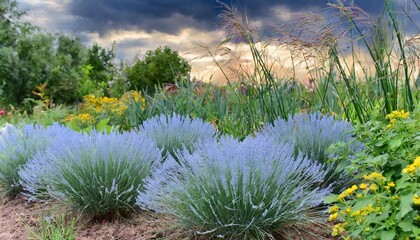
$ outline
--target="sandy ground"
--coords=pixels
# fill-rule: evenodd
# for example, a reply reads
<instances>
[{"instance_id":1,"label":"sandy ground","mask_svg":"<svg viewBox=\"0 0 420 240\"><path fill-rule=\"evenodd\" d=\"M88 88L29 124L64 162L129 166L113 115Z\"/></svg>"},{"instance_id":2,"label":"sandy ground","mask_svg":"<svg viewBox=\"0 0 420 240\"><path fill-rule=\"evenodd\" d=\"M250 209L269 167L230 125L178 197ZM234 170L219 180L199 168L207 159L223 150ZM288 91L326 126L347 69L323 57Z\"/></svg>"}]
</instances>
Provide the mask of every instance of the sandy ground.
<instances>
[{"instance_id":1,"label":"sandy ground","mask_svg":"<svg viewBox=\"0 0 420 240\"><path fill-rule=\"evenodd\" d=\"M169 216L156 214L149 212L140 212L131 218L112 222L86 222L86 220L80 220L80 222L84 222L78 231L77 240L138 240L161 239L176 240L187 239L181 231L174 227L175 219ZM58 212L55 210L51 210L51 206L35 203L26 203L21 196L13 200L4 200L0 205L0 240L24 240L31 239L29 233L38 227L40 222L40 216L47 216L46 209L50 209L50 212ZM324 228L311 226L310 230L317 233L317 237L304 231L291 228L288 235L295 239L313 240L324 239L334 239L329 236L329 231ZM205 238L200 237L200 240Z\"/></svg>"}]
</instances>

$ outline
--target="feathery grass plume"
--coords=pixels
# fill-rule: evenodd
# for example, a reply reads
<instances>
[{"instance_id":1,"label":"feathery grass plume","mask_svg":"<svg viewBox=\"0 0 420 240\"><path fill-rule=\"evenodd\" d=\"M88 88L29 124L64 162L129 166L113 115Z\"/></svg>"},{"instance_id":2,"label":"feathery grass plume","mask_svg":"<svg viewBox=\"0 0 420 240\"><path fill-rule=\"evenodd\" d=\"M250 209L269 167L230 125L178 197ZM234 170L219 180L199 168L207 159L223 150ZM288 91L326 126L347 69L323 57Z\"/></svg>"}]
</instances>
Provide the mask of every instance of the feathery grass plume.
<instances>
[{"instance_id":1,"label":"feathery grass plume","mask_svg":"<svg viewBox=\"0 0 420 240\"><path fill-rule=\"evenodd\" d=\"M71 206L88 214L96 219L110 219L128 214L133 210L138 192L143 190L143 180L153 172L155 168L162 160L162 154L154 141L142 134L131 132L103 134L96 132L90 132L92 134L77 138L65 139L54 144L42 154L37 154L20 173L22 184L27 191L30 199L38 199L40 193L46 193L52 197L61 200Z\"/></svg>"},{"instance_id":2,"label":"feathery grass plume","mask_svg":"<svg viewBox=\"0 0 420 240\"><path fill-rule=\"evenodd\" d=\"M78 134L71 130L58 124L47 127L29 124L22 127L16 127L8 124L4 129L0 130L0 191L2 194L6 194L10 196L14 196L22 191L22 187L19 182L20 181L18 173L19 169L27 163L31 157L37 153L43 151L53 142L58 138L72 134Z\"/></svg>"},{"instance_id":3,"label":"feathery grass plume","mask_svg":"<svg viewBox=\"0 0 420 240\"><path fill-rule=\"evenodd\" d=\"M189 117L185 117L178 114L164 115L154 117L144 122L140 127L139 132L143 133L156 141L158 147L163 150L163 155L169 154L175 157L175 151L185 148L192 152L194 147L194 143L208 139L212 139L216 138L218 134L217 131L213 125L198 118L194 119L190 119Z\"/></svg>"},{"instance_id":4,"label":"feathery grass plume","mask_svg":"<svg viewBox=\"0 0 420 240\"><path fill-rule=\"evenodd\" d=\"M332 144L339 143L352 143L345 150L349 152L350 157L362 148L361 143L356 141L351 135L352 127L351 123L341 120L335 120L333 116L325 115L321 113L300 113L294 116L289 116L287 120L282 119L278 119L271 124L268 124L263 127L259 135L270 138L279 143L288 143L294 145L294 153L296 157L301 153L306 157L317 163L323 164L323 168L328 172L324 180L323 185L328 185L333 184L334 191L340 191L349 184L352 184L352 177L340 167L342 163L336 162L328 163L329 154L327 150Z\"/></svg>"},{"instance_id":5,"label":"feathery grass plume","mask_svg":"<svg viewBox=\"0 0 420 240\"><path fill-rule=\"evenodd\" d=\"M262 239L266 237L273 237L270 231L275 230L281 231L285 225L304 224L311 222L319 222L321 219L314 208L322 202L322 197L329 193L329 189L313 186L323 180L325 173L321 166L301 156L295 157L293 145L277 145L269 139L260 138L254 139L248 137L242 142L232 138L223 138L219 141L207 141L196 144L196 150L190 154L186 149L177 152L178 162L170 156L154 174L146 180L145 191L138 196L137 204L143 208L172 214L179 218L181 225L190 228L198 229L197 233L228 238L249 239L253 238Z\"/></svg>"}]
</instances>

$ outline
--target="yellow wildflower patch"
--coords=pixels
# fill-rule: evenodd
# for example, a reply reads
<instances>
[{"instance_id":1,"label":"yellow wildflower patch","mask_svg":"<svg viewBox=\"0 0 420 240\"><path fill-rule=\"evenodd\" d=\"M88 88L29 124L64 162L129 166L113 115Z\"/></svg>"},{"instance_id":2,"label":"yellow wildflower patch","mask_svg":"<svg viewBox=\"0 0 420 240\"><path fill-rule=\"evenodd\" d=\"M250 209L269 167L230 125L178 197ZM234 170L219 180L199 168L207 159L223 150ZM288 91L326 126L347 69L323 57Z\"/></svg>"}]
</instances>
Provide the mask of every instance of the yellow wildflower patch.
<instances>
[{"instance_id":1,"label":"yellow wildflower patch","mask_svg":"<svg viewBox=\"0 0 420 240\"><path fill-rule=\"evenodd\" d=\"M416 158L412 164L406 166L402 171L402 172L407 174L414 175L416 173L417 169L420 169L420 156L416 157Z\"/></svg>"},{"instance_id":2,"label":"yellow wildflower patch","mask_svg":"<svg viewBox=\"0 0 420 240\"><path fill-rule=\"evenodd\" d=\"M386 179L382 174L382 173L377 172L373 172L368 175L364 175L363 177L365 180L369 180L371 181L376 180L385 181Z\"/></svg>"},{"instance_id":3,"label":"yellow wildflower patch","mask_svg":"<svg viewBox=\"0 0 420 240\"><path fill-rule=\"evenodd\" d=\"M392 112L386 116L386 119L405 119L409 117L410 115L410 113L408 112L403 111L405 110L401 110L399 111L397 110Z\"/></svg>"}]
</instances>

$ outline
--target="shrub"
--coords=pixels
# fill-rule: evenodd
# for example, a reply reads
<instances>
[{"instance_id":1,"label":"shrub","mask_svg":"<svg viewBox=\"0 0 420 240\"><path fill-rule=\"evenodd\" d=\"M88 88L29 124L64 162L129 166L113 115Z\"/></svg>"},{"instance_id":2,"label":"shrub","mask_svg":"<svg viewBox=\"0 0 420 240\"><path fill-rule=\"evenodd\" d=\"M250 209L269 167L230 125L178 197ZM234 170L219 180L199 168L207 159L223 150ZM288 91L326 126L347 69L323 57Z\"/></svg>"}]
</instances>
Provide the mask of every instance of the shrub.
<instances>
[{"instance_id":1,"label":"shrub","mask_svg":"<svg viewBox=\"0 0 420 240\"><path fill-rule=\"evenodd\" d=\"M126 75L130 83L132 89L139 90L147 90L154 93L155 85L162 85L166 83L173 83L178 80L188 77L191 70L191 67L186 60L179 56L178 52L173 50L166 46L164 47L160 47L152 51L147 51L143 60L138 59L133 66L128 66L126 69Z\"/></svg>"},{"instance_id":2,"label":"shrub","mask_svg":"<svg viewBox=\"0 0 420 240\"><path fill-rule=\"evenodd\" d=\"M186 150L177 153L179 164L171 156L146 182L146 191L138 196L137 204L144 208L175 215L185 227L198 229L198 233L222 237L236 237L240 239L258 238L264 240L266 236L273 237L269 231L280 229L286 225L307 223L320 220L314 213L314 208L320 204L323 196L329 193L328 189L314 188L314 184L321 181L325 174L320 165L316 164L301 156L294 157L292 145L279 145L275 146L267 139L255 139L247 138L242 142L229 138L222 138L220 142L208 141L197 145L196 149L192 154Z\"/></svg>"},{"instance_id":3,"label":"shrub","mask_svg":"<svg viewBox=\"0 0 420 240\"><path fill-rule=\"evenodd\" d=\"M420 112L417 107L414 112L394 111L387 115L387 121L372 120L357 128L355 132L359 139L363 141L366 147L352 162L348 169L358 169L361 184L348 189L337 195L330 195L325 199L325 203L336 203L330 209L330 220L340 220L333 228L332 235L360 239L417 239L420 234L420 146L419 142Z\"/></svg>"},{"instance_id":4,"label":"shrub","mask_svg":"<svg viewBox=\"0 0 420 240\"><path fill-rule=\"evenodd\" d=\"M175 114L170 115L162 115L154 117L144 122L138 131L145 134L156 141L158 147L163 149L164 156L168 153L176 158L175 151L184 148L184 147L190 151L192 151L194 147L194 143L208 139L213 139L217 136L217 132L213 125L200 119L192 119Z\"/></svg>"},{"instance_id":5,"label":"shrub","mask_svg":"<svg viewBox=\"0 0 420 240\"><path fill-rule=\"evenodd\" d=\"M64 139L48 148L44 154L37 154L19 173L22 179L22 184L27 191L29 199L42 199L46 193L53 198L59 199L79 210L84 211L97 219L109 219L129 213L136 201L137 192L143 190L143 179L150 175L162 158L161 153L152 140L142 135L133 132L103 134L92 131L90 135L85 135L81 138Z\"/></svg>"},{"instance_id":6,"label":"shrub","mask_svg":"<svg viewBox=\"0 0 420 240\"><path fill-rule=\"evenodd\" d=\"M333 184L335 192L340 191L347 185L352 183L352 177L343 170L343 167L349 164L349 161L336 161L332 163L327 163L329 157L327 149L333 144L338 143L350 143L346 149L341 149L341 151L345 151L350 158L354 154L361 149L362 145L351 136L352 125L348 122L335 120L333 116L322 115L321 113L315 113L307 114L301 113L294 116L289 116L288 120L278 119L271 124L267 124L261 131L261 135L266 136L280 143L289 143L294 145L294 152L296 156L300 152L305 156L314 161L319 163L324 164L324 168L327 172L326 178L324 184L328 185Z\"/></svg>"},{"instance_id":7,"label":"shrub","mask_svg":"<svg viewBox=\"0 0 420 240\"><path fill-rule=\"evenodd\" d=\"M33 125L29 124L22 127L16 127L8 124L4 129L0 130L0 191L4 194L11 196L13 196L21 192L22 188L19 182L19 177L18 173L19 169L27 163L31 157L35 155L38 152L43 151L53 142L62 137L66 137L72 134L78 134L65 127L55 124L49 127L45 127L38 125Z\"/></svg>"}]
</instances>

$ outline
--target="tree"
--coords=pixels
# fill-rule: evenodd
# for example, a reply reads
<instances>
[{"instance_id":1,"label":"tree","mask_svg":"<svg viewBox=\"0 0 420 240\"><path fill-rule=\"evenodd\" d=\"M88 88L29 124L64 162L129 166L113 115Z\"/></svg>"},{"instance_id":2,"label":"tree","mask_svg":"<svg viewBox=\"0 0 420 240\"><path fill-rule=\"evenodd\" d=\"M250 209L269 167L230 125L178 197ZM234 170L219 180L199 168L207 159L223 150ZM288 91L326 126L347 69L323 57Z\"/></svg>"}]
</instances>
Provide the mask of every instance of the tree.
<instances>
[{"instance_id":1,"label":"tree","mask_svg":"<svg viewBox=\"0 0 420 240\"><path fill-rule=\"evenodd\" d=\"M107 88L109 84L113 79L115 74L116 69L114 61L116 55L115 50L113 45L110 49L106 49L95 43L88 49L85 69L89 70L86 75L83 83L85 87L89 85L95 89L90 90L90 93L96 93L99 95L105 95L109 96L109 93L107 92ZM86 93L87 88L85 88Z\"/></svg>"},{"instance_id":2,"label":"tree","mask_svg":"<svg viewBox=\"0 0 420 240\"><path fill-rule=\"evenodd\" d=\"M82 69L86 61L86 48L78 37L71 35L58 34L55 39L55 46L51 46L52 50L54 54L48 58L49 64L46 78L43 80L47 82L46 89L46 94L50 100L56 103L73 103L77 99L83 97L78 95L78 90L80 87L80 81L82 78Z\"/></svg>"},{"instance_id":3,"label":"tree","mask_svg":"<svg viewBox=\"0 0 420 240\"><path fill-rule=\"evenodd\" d=\"M173 83L177 80L188 77L191 70L191 67L186 60L179 56L178 52L170 49L168 46L160 47L153 51L147 51L143 60L137 60L134 65L126 68L126 73L132 89L141 90L146 90L153 92L155 88L155 85L160 85L166 83Z\"/></svg>"}]
</instances>

